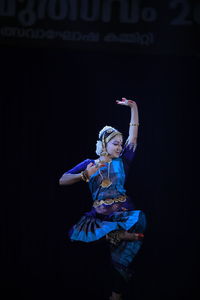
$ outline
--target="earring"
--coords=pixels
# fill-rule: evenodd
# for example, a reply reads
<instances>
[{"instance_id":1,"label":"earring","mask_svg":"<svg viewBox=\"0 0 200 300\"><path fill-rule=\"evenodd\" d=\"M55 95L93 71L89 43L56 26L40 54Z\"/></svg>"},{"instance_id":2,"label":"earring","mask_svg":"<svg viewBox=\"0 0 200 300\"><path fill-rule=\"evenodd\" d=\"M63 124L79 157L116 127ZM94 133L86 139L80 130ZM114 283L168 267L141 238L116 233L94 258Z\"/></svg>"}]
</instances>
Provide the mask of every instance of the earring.
<instances>
[{"instance_id":1,"label":"earring","mask_svg":"<svg viewBox=\"0 0 200 300\"><path fill-rule=\"evenodd\" d=\"M101 156L108 156L108 152L106 151L105 151L101 153Z\"/></svg>"}]
</instances>

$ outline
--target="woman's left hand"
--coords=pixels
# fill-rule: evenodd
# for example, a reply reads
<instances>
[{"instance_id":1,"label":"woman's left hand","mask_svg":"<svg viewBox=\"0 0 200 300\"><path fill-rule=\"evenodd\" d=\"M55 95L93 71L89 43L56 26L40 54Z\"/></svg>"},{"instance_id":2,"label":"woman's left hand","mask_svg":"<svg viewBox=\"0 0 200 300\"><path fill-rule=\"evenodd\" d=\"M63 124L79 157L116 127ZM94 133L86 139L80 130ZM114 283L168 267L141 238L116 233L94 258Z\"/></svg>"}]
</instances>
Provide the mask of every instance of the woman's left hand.
<instances>
[{"instance_id":1,"label":"woman's left hand","mask_svg":"<svg viewBox=\"0 0 200 300\"><path fill-rule=\"evenodd\" d=\"M120 105L129 106L129 107L135 109L133 108L137 108L137 105L135 101L131 100L127 100L126 98L122 98L122 100L121 101L117 100L116 99L116 103Z\"/></svg>"}]
</instances>

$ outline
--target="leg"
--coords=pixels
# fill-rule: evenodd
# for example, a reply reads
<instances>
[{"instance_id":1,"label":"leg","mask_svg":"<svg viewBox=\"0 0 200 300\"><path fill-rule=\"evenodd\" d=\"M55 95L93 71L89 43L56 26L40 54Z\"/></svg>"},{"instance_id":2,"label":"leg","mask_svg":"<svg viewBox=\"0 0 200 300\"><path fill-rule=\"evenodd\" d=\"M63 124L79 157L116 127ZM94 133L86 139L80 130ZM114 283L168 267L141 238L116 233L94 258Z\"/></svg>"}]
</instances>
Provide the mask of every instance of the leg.
<instances>
[{"instance_id":1,"label":"leg","mask_svg":"<svg viewBox=\"0 0 200 300\"><path fill-rule=\"evenodd\" d=\"M111 232L106 235L106 239L112 244L110 245L116 246L122 241L142 241L144 237L144 235L143 233L146 227L146 219L145 215L141 210L138 221L130 230L126 231L127 230L115 230Z\"/></svg>"},{"instance_id":2,"label":"leg","mask_svg":"<svg viewBox=\"0 0 200 300\"><path fill-rule=\"evenodd\" d=\"M126 241L135 241L142 240L144 236L142 233L129 232L124 230L115 230L106 235L106 238L111 244L116 245L121 241L125 240Z\"/></svg>"},{"instance_id":3,"label":"leg","mask_svg":"<svg viewBox=\"0 0 200 300\"><path fill-rule=\"evenodd\" d=\"M113 267L112 267L111 271L111 275L112 281L111 279L112 285L112 296L111 294L110 300L122 300L122 295L124 294L126 287L126 283L124 279L120 273Z\"/></svg>"},{"instance_id":4,"label":"leg","mask_svg":"<svg viewBox=\"0 0 200 300\"><path fill-rule=\"evenodd\" d=\"M112 296L108 299L111 300L123 300L122 297L122 295L115 292L112 292Z\"/></svg>"}]
</instances>

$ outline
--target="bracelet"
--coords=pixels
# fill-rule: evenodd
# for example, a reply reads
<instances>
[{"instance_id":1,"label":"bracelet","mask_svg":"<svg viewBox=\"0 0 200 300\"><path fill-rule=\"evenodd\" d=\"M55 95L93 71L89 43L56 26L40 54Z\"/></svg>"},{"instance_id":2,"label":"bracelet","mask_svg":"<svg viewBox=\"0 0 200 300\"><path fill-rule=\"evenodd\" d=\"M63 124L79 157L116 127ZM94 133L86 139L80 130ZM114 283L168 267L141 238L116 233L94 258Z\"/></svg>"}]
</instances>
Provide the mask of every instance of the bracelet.
<instances>
[{"instance_id":1,"label":"bracelet","mask_svg":"<svg viewBox=\"0 0 200 300\"><path fill-rule=\"evenodd\" d=\"M81 176L81 178L84 182L85 180L85 178L82 171L80 174Z\"/></svg>"},{"instance_id":2,"label":"bracelet","mask_svg":"<svg viewBox=\"0 0 200 300\"><path fill-rule=\"evenodd\" d=\"M84 171L82 171L81 174L81 179L86 182L90 181L89 180L89 176L86 170Z\"/></svg>"},{"instance_id":3,"label":"bracelet","mask_svg":"<svg viewBox=\"0 0 200 300\"><path fill-rule=\"evenodd\" d=\"M130 126L139 126L139 123L129 123Z\"/></svg>"}]
</instances>

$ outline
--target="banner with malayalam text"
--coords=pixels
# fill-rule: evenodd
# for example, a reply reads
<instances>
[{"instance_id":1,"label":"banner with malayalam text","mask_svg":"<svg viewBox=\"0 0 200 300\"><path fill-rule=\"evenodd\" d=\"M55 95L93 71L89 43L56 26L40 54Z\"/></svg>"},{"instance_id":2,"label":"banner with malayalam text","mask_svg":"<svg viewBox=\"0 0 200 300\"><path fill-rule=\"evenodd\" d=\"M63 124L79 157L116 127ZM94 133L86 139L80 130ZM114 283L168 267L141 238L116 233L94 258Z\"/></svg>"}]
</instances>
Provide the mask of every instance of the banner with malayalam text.
<instances>
[{"instance_id":1,"label":"banner with malayalam text","mask_svg":"<svg viewBox=\"0 0 200 300\"><path fill-rule=\"evenodd\" d=\"M101 50L105 51L134 53L145 54L169 54L192 55L199 55L199 48L200 5L200 1L178 0L153 1L149 0L144 1L142 0L0 0L0 45L48 47L65 47L71 49Z\"/></svg>"}]
</instances>

